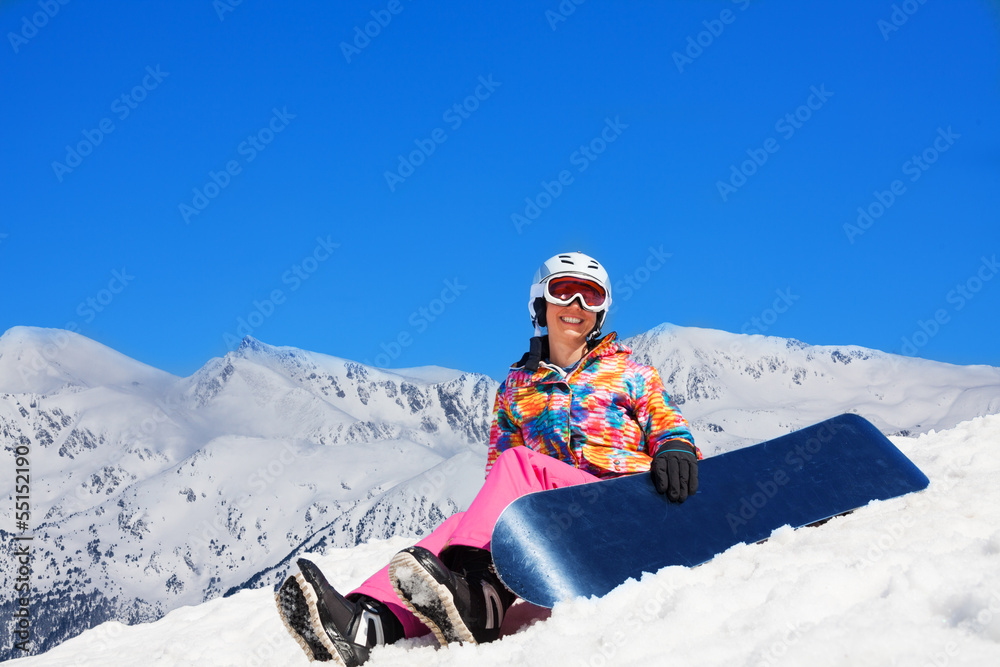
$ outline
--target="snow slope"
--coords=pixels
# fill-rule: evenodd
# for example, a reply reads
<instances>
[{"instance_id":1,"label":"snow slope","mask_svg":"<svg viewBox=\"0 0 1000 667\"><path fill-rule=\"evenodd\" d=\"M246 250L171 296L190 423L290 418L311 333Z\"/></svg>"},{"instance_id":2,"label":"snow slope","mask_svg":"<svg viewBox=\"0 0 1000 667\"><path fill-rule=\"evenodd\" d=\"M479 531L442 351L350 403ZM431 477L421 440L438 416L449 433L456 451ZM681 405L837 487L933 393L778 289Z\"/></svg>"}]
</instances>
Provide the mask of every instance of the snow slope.
<instances>
[{"instance_id":1,"label":"snow slope","mask_svg":"<svg viewBox=\"0 0 1000 667\"><path fill-rule=\"evenodd\" d=\"M766 543L736 546L699 568L672 567L627 583L602 598L558 604L549 618L533 619L528 627L489 645L436 648L426 639L410 640L374 651L371 667L453 665L685 665L915 665L1000 665L1000 415L967 421L951 429L914 438L894 437L892 441L928 475L932 483L925 491L873 504L815 528L777 530ZM270 590L245 590L229 598L174 610L157 622L128 627L116 622L106 623L42 655L11 661L11 667L43 667L82 664L129 667L136 664L163 666L304 665L309 663L279 622ZM395 538L328 552L315 558L333 581L350 588L409 541Z\"/></svg>"}]
</instances>

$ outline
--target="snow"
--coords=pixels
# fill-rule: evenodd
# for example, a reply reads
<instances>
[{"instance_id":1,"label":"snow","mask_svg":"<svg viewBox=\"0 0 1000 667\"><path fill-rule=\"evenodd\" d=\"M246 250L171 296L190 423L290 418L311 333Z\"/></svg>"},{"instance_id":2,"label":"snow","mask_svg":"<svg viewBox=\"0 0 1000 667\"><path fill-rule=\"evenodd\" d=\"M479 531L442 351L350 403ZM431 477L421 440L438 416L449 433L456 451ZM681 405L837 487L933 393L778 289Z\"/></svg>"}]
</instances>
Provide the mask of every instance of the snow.
<instances>
[{"instance_id":1,"label":"snow","mask_svg":"<svg viewBox=\"0 0 1000 667\"><path fill-rule=\"evenodd\" d=\"M411 367L397 369L393 369L392 373L399 376L426 383L445 383L459 378L463 373L463 371L432 365L427 366Z\"/></svg>"},{"instance_id":2,"label":"snow","mask_svg":"<svg viewBox=\"0 0 1000 667\"><path fill-rule=\"evenodd\" d=\"M867 418L884 433L906 435L946 429L975 416L1000 413L1000 368L985 366L960 366L881 352L856 346L809 345L796 340L759 335L739 335L717 330L664 325L626 340L638 360L655 366L690 424L697 443L705 454L716 454L764 440L849 411Z\"/></svg>"},{"instance_id":3,"label":"snow","mask_svg":"<svg viewBox=\"0 0 1000 667\"><path fill-rule=\"evenodd\" d=\"M671 567L626 583L602 599L577 600L557 605L549 618L529 620L528 627L489 645L437 648L426 637L375 650L370 666L486 665L718 665L1000 665L1000 415L990 415L914 438L891 438L932 480L926 491L870 505L815 528L777 530L766 543L734 547L698 568ZM281 625L269 589L249 591L172 611L158 621L129 627L109 621L38 656L10 661L11 666L39 667L83 664L130 667L134 664L172 666L305 665L309 662ZM392 538L313 556L331 581L349 590L410 542L405 538Z\"/></svg>"},{"instance_id":4,"label":"snow","mask_svg":"<svg viewBox=\"0 0 1000 667\"><path fill-rule=\"evenodd\" d=\"M17 326L9 329L0 338L0 392L51 394L70 384L78 387L107 386L129 386L134 389L149 386L156 390L178 379L175 376L132 359L104 345L78 334L60 329Z\"/></svg>"}]
</instances>

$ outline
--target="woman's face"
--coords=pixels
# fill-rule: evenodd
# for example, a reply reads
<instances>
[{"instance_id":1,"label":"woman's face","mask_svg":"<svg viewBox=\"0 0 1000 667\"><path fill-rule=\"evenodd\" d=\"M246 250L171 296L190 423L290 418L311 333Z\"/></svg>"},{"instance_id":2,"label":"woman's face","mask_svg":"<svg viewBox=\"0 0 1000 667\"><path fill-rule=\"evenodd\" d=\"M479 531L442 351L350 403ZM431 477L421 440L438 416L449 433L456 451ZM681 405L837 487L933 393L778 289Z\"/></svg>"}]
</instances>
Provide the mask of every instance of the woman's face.
<instances>
[{"instance_id":1,"label":"woman's face","mask_svg":"<svg viewBox=\"0 0 1000 667\"><path fill-rule=\"evenodd\" d=\"M597 314L580 307L578 298L567 306L560 306L546 301L546 321L548 333L553 343L576 346L585 344L588 335L596 327Z\"/></svg>"}]
</instances>

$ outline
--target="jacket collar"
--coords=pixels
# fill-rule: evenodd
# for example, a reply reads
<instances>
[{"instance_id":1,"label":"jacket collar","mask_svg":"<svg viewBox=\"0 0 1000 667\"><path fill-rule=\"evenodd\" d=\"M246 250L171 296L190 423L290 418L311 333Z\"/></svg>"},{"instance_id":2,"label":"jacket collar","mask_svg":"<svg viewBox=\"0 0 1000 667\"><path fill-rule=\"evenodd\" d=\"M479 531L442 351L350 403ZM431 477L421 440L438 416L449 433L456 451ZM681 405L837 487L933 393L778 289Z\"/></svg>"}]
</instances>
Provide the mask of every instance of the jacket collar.
<instances>
[{"instance_id":1,"label":"jacket collar","mask_svg":"<svg viewBox=\"0 0 1000 667\"><path fill-rule=\"evenodd\" d=\"M512 366L510 370L517 370L530 377L532 382L543 382L562 381L580 372L597 359L621 353L630 354L631 349L617 341L617 332L611 332L603 337L580 361L568 374L560 368L542 361L534 371L529 370L527 364L532 353L540 353L542 360L548 356L548 336L532 338L532 350L524 354L520 360ZM535 345L539 346L536 350Z\"/></svg>"}]
</instances>

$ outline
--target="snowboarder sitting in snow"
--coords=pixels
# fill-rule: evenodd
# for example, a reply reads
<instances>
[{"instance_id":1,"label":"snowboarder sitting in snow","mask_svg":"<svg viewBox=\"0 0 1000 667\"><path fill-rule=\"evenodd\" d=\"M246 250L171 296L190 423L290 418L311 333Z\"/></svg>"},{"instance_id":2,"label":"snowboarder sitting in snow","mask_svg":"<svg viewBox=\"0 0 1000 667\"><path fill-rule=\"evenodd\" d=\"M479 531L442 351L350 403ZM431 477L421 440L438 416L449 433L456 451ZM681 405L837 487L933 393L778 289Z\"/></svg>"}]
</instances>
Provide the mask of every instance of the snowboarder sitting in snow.
<instances>
[{"instance_id":1,"label":"snowboarder sitting in snow","mask_svg":"<svg viewBox=\"0 0 1000 667\"><path fill-rule=\"evenodd\" d=\"M365 663L373 646L433 632L442 646L450 642L481 643L498 639L504 614L516 599L491 569L490 541L493 527L505 506L523 494L650 470L656 490L679 503L698 490L697 463L700 456L686 422L670 400L656 370L633 361L614 333L599 337L611 302L611 286L605 269L593 258L575 251L550 258L537 272L529 296L529 311L536 331L529 351L509 372L496 395L484 486L466 511L452 516L418 544L399 552L388 565L346 596L337 592L313 563L299 559L300 572L286 580L276 593L279 611L289 631L311 659L337 662L348 667Z\"/></svg>"}]
</instances>

